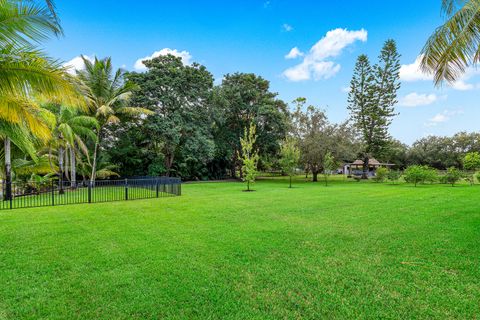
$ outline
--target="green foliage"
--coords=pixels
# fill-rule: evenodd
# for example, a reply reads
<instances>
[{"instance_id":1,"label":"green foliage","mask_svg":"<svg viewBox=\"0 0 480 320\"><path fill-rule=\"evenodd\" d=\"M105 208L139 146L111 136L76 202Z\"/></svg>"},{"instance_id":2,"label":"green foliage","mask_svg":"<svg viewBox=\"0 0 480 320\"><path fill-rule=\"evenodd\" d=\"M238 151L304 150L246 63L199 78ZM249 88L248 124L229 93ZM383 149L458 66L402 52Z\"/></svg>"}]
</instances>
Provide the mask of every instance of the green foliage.
<instances>
[{"instance_id":1,"label":"green foliage","mask_svg":"<svg viewBox=\"0 0 480 320\"><path fill-rule=\"evenodd\" d=\"M285 137L287 133L288 108L286 104L278 98L278 94L271 91L269 82L261 77L251 73L236 73L225 75L220 86L214 88L213 98L215 126L213 132L216 148L216 159L224 161L234 176L239 164L238 153L241 148L239 142L245 127L249 126L251 122L255 123L257 135L257 146L259 154L262 158L278 158L280 143Z\"/></svg>"},{"instance_id":2,"label":"green foliage","mask_svg":"<svg viewBox=\"0 0 480 320\"><path fill-rule=\"evenodd\" d=\"M280 152L281 157L279 162L282 169L289 177L289 187L292 188L292 176L294 176L300 159L300 151L296 144L295 140L290 138L285 140L281 145Z\"/></svg>"},{"instance_id":3,"label":"green foliage","mask_svg":"<svg viewBox=\"0 0 480 320\"><path fill-rule=\"evenodd\" d=\"M242 161L243 181L247 182L247 191L250 191L250 184L253 184L258 174L257 168L257 164L259 159L258 151L254 147L257 138L256 133L256 127L252 122L247 130L247 128L244 129L244 136L240 138L241 152L239 156Z\"/></svg>"},{"instance_id":4,"label":"green foliage","mask_svg":"<svg viewBox=\"0 0 480 320\"><path fill-rule=\"evenodd\" d=\"M465 169L468 170L478 170L480 167L480 153L478 152L469 152L464 156L463 163Z\"/></svg>"},{"instance_id":5,"label":"green foliage","mask_svg":"<svg viewBox=\"0 0 480 320\"><path fill-rule=\"evenodd\" d=\"M449 169L448 167L445 177L445 181L453 186L460 180L463 178L463 174L462 171L454 167L450 167Z\"/></svg>"},{"instance_id":6,"label":"green foliage","mask_svg":"<svg viewBox=\"0 0 480 320\"><path fill-rule=\"evenodd\" d=\"M387 179L390 181L394 184L400 179L402 175L400 171L396 170L389 170L387 175Z\"/></svg>"},{"instance_id":7,"label":"green foliage","mask_svg":"<svg viewBox=\"0 0 480 320\"><path fill-rule=\"evenodd\" d=\"M389 170L387 168L383 167L380 167L376 169L374 180L377 182L384 182L387 178L389 174Z\"/></svg>"},{"instance_id":8,"label":"green foliage","mask_svg":"<svg viewBox=\"0 0 480 320\"><path fill-rule=\"evenodd\" d=\"M365 54L358 57L350 85L350 91L348 97L348 109L355 127L360 131L364 145L364 177L368 168L368 158L372 156L380 156L385 150L390 138L388 131L392 119L396 114L394 108L396 102L397 92L400 87L399 76L400 63L395 41L387 39L381 51L378 64L371 66L368 58Z\"/></svg>"},{"instance_id":9,"label":"green foliage","mask_svg":"<svg viewBox=\"0 0 480 320\"><path fill-rule=\"evenodd\" d=\"M325 181L325 185L328 186L328 178L329 176L335 168L336 164L335 158L333 157L332 153L328 151L325 155L323 161L323 169Z\"/></svg>"},{"instance_id":10,"label":"green foliage","mask_svg":"<svg viewBox=\"0 0 480 320\"><path fill-rule=\"evenodd\" d=\"M320 109L313 106L308 106L305 110L306 98L298 98L293 102L296 106L295 110L292 116L292 132L298 141L301 154L301 161L308 171L312 172L314 182L318 181L317 175L322 172L325 156L329 151L333 157L337 159L349 159L354 158L359 144L356 138L356 134L352 127L347 124L349 123L335 124L329 122L324 112Z\"/></svg>"},{"instance_id":11,"label":"green foliage","mask_svg":"<svg viewBox=\"0 0 480 320\"><path fill-rule=\"evenodd\" d=\"M416 187L418 183L422 183L428 180L429 179L433 179L433 173L434 171L430 168L426 166L416 165L412 165L414 166L410 166L405 170L404 174L404 178L407 183L413 183Z\"/></svg>"}]
</instances>

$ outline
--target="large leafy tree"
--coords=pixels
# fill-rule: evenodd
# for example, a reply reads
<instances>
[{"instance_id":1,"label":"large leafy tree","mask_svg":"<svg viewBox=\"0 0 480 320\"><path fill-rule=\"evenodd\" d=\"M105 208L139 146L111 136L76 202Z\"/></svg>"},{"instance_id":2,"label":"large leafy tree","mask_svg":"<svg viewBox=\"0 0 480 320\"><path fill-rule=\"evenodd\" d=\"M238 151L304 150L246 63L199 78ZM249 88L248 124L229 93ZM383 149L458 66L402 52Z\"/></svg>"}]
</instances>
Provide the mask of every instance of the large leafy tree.
<instances>
[{"instance_id":1,"label":"large leafy tree","mask_svg":"<svg viewBox=\"0 0 480 320\"><path fill-rule=\"evenodd\" d=\"M392 121L392 117L396 115L394 108L396 102L397 92L400 87L399 77L400 61L394 40L387 40L384 45L379 56L379 62L372 67L366 55L360 55L357 60L350 86L350 90L348 98L348 108L351 114L352 121L361 134L364 145L363 156L364 160L363 177L367 179L367 174L370 156L380 156L385 150L390 139L388 129Z\"/></svg>"},{"instance_id":2,"label":"large leafy tree","mask_svg":"<svg viewBox=\"0 0 480 320\"><path fill-rule=\"evenodd\" d=\"M157 162L150 163L156 167L154 171L161 171L168 175L176 174L191 179L202 178L205 164L213 158L215 147L211 132L213 123L211 104L213 77L204 66L194 63L190 65L185 65L180 58L170 55L159 57L143 62L148 69L145 73L132 73L128 75L129 80L136 84L139 89L135 93L132 99L133 105L142 106L149 109L153 114L144 119L138 127L141 133L136 135L138 144L151 148L150 153L158 159L163 160L163 167Z\"/></svg>"},{"instance_id":3,"label":"large leafy tree","mask_svg":"<svg viewBox=\"0 0 480 320\"><path fill-rule=\"evenodd\" d=\"M466 70L470 66L476 64L480 61L480 0L442 0L442 11L446 20L444 24L437 28L433 34L429 38L422 51L422 55L421 66L424 71L434 75L434 82L438 85L445 81L452 83L456 81Z\"/></svg>"},{"instance_id":4,"label":"large leafy tree","mask_svg":"<svg viewBox=\"0 0 480 320\"><path fill-rule=\"evenodd\" d=\"M90 178L91 182L95 181L99 149L99 146L106 132L107 126L119 123L122 115L133 116L139 116L152 113L145 108L129 105L132 92L137 86L131 82L124 81L125 72L120 69L114 71L110 57L102 59L95 58L93 62L82 56L85 68L77 72L77 75L82 84L82 88L86 95L87 101L91 111L91 115L97 119L98 125L93 153Z\"/></svg>"},{"instance_id":5,"label":"large leafy tree","mask_svg":"<svg viewBox=\"0 0 480 320\"><path fill-rule=\"evenodd\" d=\"M323 111L311 105L305 108L306 98L297 98L294 102L296 108L292 116L292 134L297 139L301 153L301 161L308 171L312 173L314 182L318 181L318 175L324 168L325 158L328 154L336 159L340 161L351 161L355 155L358 144L356 140L355 133L349 125L345 123L339 124L333 124L328 121L327 117Z\"/></svg>"},{"instance_id":6,"label":"large leafy tree","mask_svg":"<svg viewBox=\"0 0 480 320\"><path fill-rule=\"evenodd\" d=\"M280 143L285 137L287 130L287 105L281 100L277 98L277 94L270 91L270 85L268 81L254 74L237 73L225 75L221 85L216 89L215 102L217 112L217 119L215 127L215 140L218 148L217 157L230 164L232 177L236 175L237 168L241 168L238 157L240 146L239 142L245 128L252 122L256 125L258 151L260 157L278 156L280 148Z\"/></svg>"}]
</instances>

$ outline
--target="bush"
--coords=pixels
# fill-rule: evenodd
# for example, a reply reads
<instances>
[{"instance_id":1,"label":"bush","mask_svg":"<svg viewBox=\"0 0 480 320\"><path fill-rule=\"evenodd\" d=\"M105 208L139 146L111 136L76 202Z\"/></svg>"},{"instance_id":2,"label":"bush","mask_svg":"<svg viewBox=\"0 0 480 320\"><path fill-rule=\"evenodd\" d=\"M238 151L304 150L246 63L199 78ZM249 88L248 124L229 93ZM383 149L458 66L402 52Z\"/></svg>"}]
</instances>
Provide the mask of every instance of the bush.
<instances>
[{"instance_id":1,"label":"bush","mask_svg":"<svg viewBox=\"0 0 480 320\"><path fill-rule=\"evenodd\" d=\"M453 186L454 186L456 182L457 182L463 178L463 173L458 169L454 167L451 167L447 169L447 172L445 176L445 181Z\"/></svg>"},{"instance_id":2,"label":"bush","mask_svg":"<svg viewBox=\"0 0 480 320\"><path fill-rule=\"evenodd\" d=\"M428 182L432 183L438 180L438 175L435 169L433 169L427 166L414 165L407 168L404 173L405 181L409 183L413 183L416 187L418 183L423 183Z\"/></svg>"},{"instance_id":3,"label":"bush","mask_svg":"<svg viewBox=\"0 0 480 320\"><path fill-rule=\"evenodd\" d=\"M387 179L393 183L394 184L399 180L401 176L401 172L396 170L389 170L387 177Z\"/></svg>"},{"instance_id":4,"label":"bush","mask_svg":"<svg viewBox=\"0 0 480 320\"><path fill-rule=\"evenodd\" d=\"M389 171L387 168L383 167L378 167L376 171L373 179L377 182L384 182L386 179L388 175Z\"/></svg>"}]
</instances>

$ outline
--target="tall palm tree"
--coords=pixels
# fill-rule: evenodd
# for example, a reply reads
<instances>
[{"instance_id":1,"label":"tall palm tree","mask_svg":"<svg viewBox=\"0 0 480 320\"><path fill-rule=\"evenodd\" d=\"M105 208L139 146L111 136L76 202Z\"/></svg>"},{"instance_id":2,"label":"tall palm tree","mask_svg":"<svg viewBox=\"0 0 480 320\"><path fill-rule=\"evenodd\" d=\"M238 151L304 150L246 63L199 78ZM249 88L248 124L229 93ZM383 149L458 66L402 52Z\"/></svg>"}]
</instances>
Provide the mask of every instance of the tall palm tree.
<instances>
[{"instance_id":1,"label":"tall palm tree","mask_svg":"<svg viewBox=\"0 0 480 320\"><path fill-rule=\"evenodd\" d=\"M442 11L445 17L446 21L442 26L438 27L428 40L422 51L421 67L423 71L434 75L434 81L437 86L444 82L453 83L466 71L468 67L480 62L480 0L442 0Z\"/></svg>"},{"instance_id":2,"label":"tall palm tree","mask_svg":"<svg viewBox=\"0 0 480 320\"><path fill-rule=\"evenodd\" d=\"M87 102L91 109L92 115L97 119L99 126L96 132L96 140L93 153L93 158L92 169L90 177L91 182L94 182L96 177L97 163L99 145L106 126L120 122L120 116L123 115L135 116L151 114L150 110L142 108L129 106L128 103L133 91L136 87L134 84L124 81L124 72L120 69L114 72L110 56L101 60L95 57L93 62L82 56L85 67L85 69L77 72L77 75L82 84L84 93L86 91Z\"/></svg>"},{"instance_id":3,"label":"tall palm tree","mask_svg":"<svg viewBox=\"0 0 480 320\"><path fill-rule=\"evenodd\" d=\"M56 36L62 33L54 9L53 1L48 1L44 5L31 1L0 0L0 130L0 136L4 139L5 157L5 176L7 183L7 200L11 193L9 186L11 181L11 142L18 143L12 139L11 133L28 130L35 137L47 142L50 135L49 123L45 121L44 114L35 99L35 95L54 100L71 101L81 105L82 102L72 80L58 61L51 60L42 52L36 49L35 45L52 36ZM26 143L26 138L21 140ZM16 145L21 148L26 146Z\"/></svg>"}]
</instances>

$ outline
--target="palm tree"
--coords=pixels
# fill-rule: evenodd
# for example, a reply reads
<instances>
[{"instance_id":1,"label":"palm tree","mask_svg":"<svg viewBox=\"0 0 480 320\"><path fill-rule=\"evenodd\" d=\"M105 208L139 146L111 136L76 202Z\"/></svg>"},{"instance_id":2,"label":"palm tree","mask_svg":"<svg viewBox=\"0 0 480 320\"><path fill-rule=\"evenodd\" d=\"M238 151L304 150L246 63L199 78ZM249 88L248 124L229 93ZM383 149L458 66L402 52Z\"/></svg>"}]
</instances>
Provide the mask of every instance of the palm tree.
<instances>
[{"instance_id":1,"label":"palm tree","mask_svg":"<svg viewBox=\"0 0 480 320\"><path fill-rule=\"evenodd\" d=\"M47 1L46 6L38 4L33 1L0 0L0 131L0 136L4 139L5 169L5 176L7 184L7 200L11 193L10 187L11 177L11 141L20 148L26 148L28 138L35 137L47 142L50 135L50 128L39 105L34 98L39 97L72 102L81 105L82 102L72 80L58 61L51 60L42 52L36 49L34 45L52 36L63 34L54 10L53 1ZM26 129L30 134L20 140L19 135L14 141L15 132L24 132ZM21 142L25 145L16 144Z\"/></svg>"},{"instance_id":2,"label":"palm tree","mask_svg":"<svg viewBox=\"0 0 480 320\"><path fill-rule=\"evenodd\" d=\"M446 21L442 26L438 27L430 37L422 50L421 67L423 71L434 75L434 81L437 86L444 82L453 83L466 71L468 67L477 63L480 61L480 0L442 0L442 10L445 17Z\"/></svg>"},{"instance_id":3,"label":"palm tree","mask_svg":"<svg viewBox=\"0 0 480 320\"><path fill-rule=\"evenodd\" d=\"M58 153L58 166L59 170L58 174L60 182L60 192L63 192L63 185L64 177L70 173L70 182L72 187L76 188L76 160L78 151L82 152L88 158L89 155L85 140L89 138L92 142L96 140L96 135L93 130L98 127L98 121L93 117L80 114L77 109L65 106L58 106L54 104L52 105L47 105L46 109L51 111L55 114L56 122L53 131L52 137L49 143L49 153L56 149Z\"/></svg>"},{"instance_id":4,"label":"palm tree","mask_svg":"<svg viewBox=\"0 0 480 320\"><path fill-rule=\"evenodd\" d=\"M123 115L135 116L151 114L151 110L137 107L130 107L128 104L133 91L137 88L133 83L124 81L124 72L120 69L114 72L110 56L101 60L95 57L93 62L82 56L83 61L85 65L85 69L77 72L77 76L82 83L83 89L86 93L87 101L91 109L92 115L97 119L99 126L96 132L96 140L93 153L93 161L90 181L94 182L96 177L97 163L99 145L106 126L120 122L120 116Z\"/></svg>"}]
</instances>

